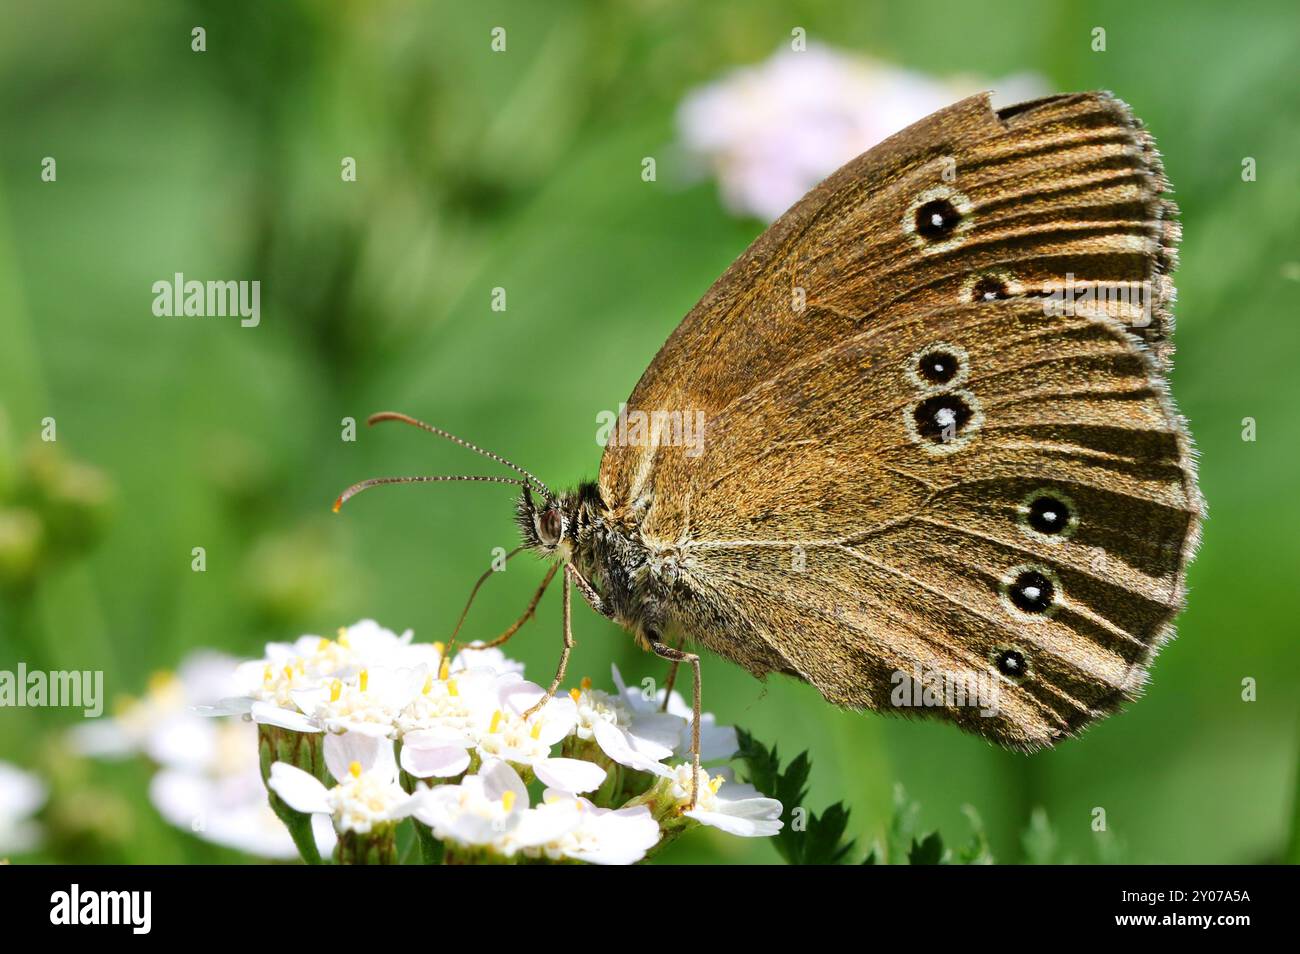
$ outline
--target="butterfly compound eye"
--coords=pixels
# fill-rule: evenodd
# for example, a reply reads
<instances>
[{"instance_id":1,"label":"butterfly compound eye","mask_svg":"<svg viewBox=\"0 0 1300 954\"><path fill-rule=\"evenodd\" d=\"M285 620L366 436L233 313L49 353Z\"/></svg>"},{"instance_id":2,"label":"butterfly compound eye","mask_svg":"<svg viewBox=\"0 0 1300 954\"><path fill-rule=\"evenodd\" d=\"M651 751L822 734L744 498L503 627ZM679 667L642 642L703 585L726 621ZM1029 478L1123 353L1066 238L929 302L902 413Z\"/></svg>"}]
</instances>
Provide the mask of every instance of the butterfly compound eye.
<instances>
[{"instance_id":1,"label":"butterfly compound eye","mask_svg":"<svg viewBox=\"0 0 1300 954\"><path fill-rule=\"evenodd\" d=\"M559 543L562 535L563 523L559 511L553 508L548 508L540 513L536 521L536 527L538 536L542 543L548 546L554 546Z\"/></svg>"}]
</instances>

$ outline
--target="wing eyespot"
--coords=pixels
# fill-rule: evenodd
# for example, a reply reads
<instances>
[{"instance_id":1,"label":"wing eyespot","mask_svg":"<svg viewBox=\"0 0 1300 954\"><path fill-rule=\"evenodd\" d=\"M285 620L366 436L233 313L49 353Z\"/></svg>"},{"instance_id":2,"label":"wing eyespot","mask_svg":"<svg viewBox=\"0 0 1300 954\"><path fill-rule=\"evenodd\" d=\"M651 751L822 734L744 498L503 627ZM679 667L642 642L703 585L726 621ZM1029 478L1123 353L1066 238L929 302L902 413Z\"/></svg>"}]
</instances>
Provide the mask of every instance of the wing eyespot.
<instances>
[{"instance_id":1,"label":"wing eyespot","mask_svg":"<svg viewBox=\"0 0 1300 954\"><path fill-rule=\"evenodd\" d=\"M992 660L997 672L1002 676L1017 684L1022 683L1032 675L1030 663L1025 653L1020 649L1013 647L1004 647L995 651Z\"/></svg>"},{"instance_id":2,"label":"wing eyespot","mask_svg":"<svg viewBox=\"0 0 1300 954\"><path fill-rule=\"evenodd\" d=\"M948 186L937 186L921 193L908 208L903 221L904 231L911 236L917 245L927 252L941 251L957 246L971 226L973 205L965 195Z\"/></svg>"},{"instance_id":3,"label":"wing eyespot","mask_svg":"<svg viewBox=\"0 0 1300 954\"><path fill-rule=\"evenodd\" d=\"M1010 571L1002 581L999 590L1005 604L1018 618L1035 620L1051 617L1059 607L1062 591L1060 582L1054 571L1045 566L1035 564L1018 566Z\"/></svg>"},{"instance_id":4,"label":"wing eyespot","mask_svg":"<svg viewBox=\"0 0 1300 954\"><path fill-rule=\"evenodd\" d=\"M905 411L905 423L910 437L930 453L949 453L964 447L978 430L984 418L978 402L969 391L953 389L932 394L909 406Z\"/></svg>"},{"instance_id":5,"label":"wing eyespot","mask_svg":"<svg viewBox=\"0 0 1300 954\"><path fill-rule=\"evenodd\" d=\"M1058 543L1072 536L1079 523L1079 511L1073 500L1067 495L1053 488L1040 488L1027 496L1018 508L1017 519L1020 526L1028 535L1044 542Z\"/></svg>"},{"instance_id":6,"label":"wing eyespot","mask_svg":"<svg viewBox=\"0 0 1300 954\"><path fill-rule=\"evenodd\" d=\"M937 389L957 386L965 380L969 372L969 357L965 349L945 342L935 342L913 353L907 360L905 367L906 375L912 385L924 392L932 391Z\"/></svg>"},{"instance_id":7,"label":"wing eyespot","mask_svg":"<svg viewBox=\"0 0 1300 954\"><path fill-rule=\"evenodd\" d=\"M963 286L962 301L978 304L1009 299L1024 293L1024 288L1009 271L983 271L975 274L966 280Z\"/></svg>"}]
</instances>

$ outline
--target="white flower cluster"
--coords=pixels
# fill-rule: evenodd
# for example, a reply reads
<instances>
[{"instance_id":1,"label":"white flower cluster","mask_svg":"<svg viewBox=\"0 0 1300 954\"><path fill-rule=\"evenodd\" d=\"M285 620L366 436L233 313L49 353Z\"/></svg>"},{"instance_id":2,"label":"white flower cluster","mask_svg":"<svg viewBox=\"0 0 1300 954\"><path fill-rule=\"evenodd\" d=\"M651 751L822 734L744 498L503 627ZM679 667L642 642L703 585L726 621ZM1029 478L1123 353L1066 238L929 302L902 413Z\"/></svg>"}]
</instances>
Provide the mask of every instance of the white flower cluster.
<instances>
[{"instance_id":1,"label":"white flower cluster","mask_svg":"<svg viewBox=\"0 0 1300 954\"><path fill-rule=\"evenodd\" d=\"M88 757L114 760L143 754L158 767L149 785L149 797L164 819L204 840L263 858L285 860L298 857L298 851L284 826L268 805L259 769L256 727L242 719L206 719L196 711L240 691L235 676L238 659L204 649L186 658L175 672L163 671L153 674L143 695L119 700L112 717L87 722L70 731L72 749ZM317 841L321 852L333 851L335 840L333 829L328 824L317 826Z\"/></svg>"},{"instance_id":2,"label":"white flower cluster","mask_svg":"<svg viewBox=\"0 0 1300 954\"><path fill-rule=\"evenodd\" d=\"M522 666L495 650L468 646L449 659L440 643L413 643L410 631L399 636L369 620L340 631L337 638L304 637L291 644L270 644L263 659L236 668L237 695L205 710L208 715L243 713L268 731L317 740L327 772L312 770L319 758L298 766L282 759L271 766L267 786L294 811L329 817L340 836L364 836L411 816L460 860L567 860L631 864L693 822L743 836L768 836L780 830L781 804L733 780L728 770L700 770L698 803L691 808L691 712L681 698L627 687L614 669L615 692L596 690L589 682L546 701L543 688L522 678ZM736 733L704 716L701 725L701 761L728 759L736 753ZM528 784L536 780L539 796L530 798Z\"/></svg>"},{"instance_id":3,"label":"white flower cluster","mask_svg":"<svg viewBox=\"0 0 1300 954\"><path fill-rule=\"evenodd\" d=\"M685 152L717 177L723 200L730 211L772 221L839 166L919 119L962 98L994 87L998 102L1012 103L1042 95L1047 84L1032 73L991 81L973 77L938 78L859 55L810 44L803 50L784 49L759 65L737 69L716 82L692 91L680 105L677 120Z\"/></svg>"}]
</instances>

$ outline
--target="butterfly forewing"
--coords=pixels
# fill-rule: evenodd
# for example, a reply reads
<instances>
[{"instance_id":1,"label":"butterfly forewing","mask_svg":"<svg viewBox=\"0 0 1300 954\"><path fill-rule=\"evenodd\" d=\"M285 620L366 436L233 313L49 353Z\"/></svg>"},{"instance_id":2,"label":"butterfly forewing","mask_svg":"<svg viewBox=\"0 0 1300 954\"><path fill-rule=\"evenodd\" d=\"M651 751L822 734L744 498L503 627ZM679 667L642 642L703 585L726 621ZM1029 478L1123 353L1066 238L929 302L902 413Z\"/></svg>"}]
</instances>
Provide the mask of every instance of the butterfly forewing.
<instances>
[{"instance_id":1,"label":"butterfly forewing","mask_svg":"<svg viewBox=\"0 0 1300 954\"><path fill-rule=\"evenodd\" d=\"M1152 143L1121 103L1105 94L1077 94L992 112L983 96L964 101L911 127L834 174L764 233L683 321L635 389L630 409L704 413L703 454L663 445L610 446L601 464L601 493L612 514L635 523L651 550L661 550L674 568L668 617L688 637L758 673L783 671L813 683L830 701L851 707L889 709L898 673L979 674L998 686L997 707L941 704L930 709L1004 744L1033 748L1074 732L1133 695L1181 603L1183 579L1201 509L1187 437L1160 377L1167 357L1175 224Z\"/></svg>"}]
</instances>

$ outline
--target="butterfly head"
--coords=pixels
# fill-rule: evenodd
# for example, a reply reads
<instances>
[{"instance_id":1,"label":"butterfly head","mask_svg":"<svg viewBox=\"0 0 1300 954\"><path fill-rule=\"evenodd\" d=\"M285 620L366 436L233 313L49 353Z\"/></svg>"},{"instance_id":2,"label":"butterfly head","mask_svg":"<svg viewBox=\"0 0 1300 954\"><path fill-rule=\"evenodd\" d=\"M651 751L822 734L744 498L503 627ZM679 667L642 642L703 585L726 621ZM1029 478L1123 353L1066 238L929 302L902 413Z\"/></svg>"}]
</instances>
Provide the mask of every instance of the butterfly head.
<instances>
[{"instance_id":1,"label":"butterfly head","mask_svg":"<svg viewBox=\"0 0 1300 954\"><path fill-rule=\"evenodd\" d=\"M577 496L570 493L535 495L531 487L525 486L519 498L516 508L517 522L525 545L546 555L570 551L573 544L577 525Z\"/></svg>"}]
</instances>

